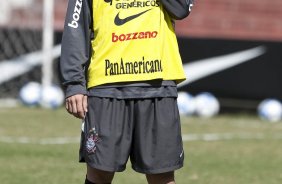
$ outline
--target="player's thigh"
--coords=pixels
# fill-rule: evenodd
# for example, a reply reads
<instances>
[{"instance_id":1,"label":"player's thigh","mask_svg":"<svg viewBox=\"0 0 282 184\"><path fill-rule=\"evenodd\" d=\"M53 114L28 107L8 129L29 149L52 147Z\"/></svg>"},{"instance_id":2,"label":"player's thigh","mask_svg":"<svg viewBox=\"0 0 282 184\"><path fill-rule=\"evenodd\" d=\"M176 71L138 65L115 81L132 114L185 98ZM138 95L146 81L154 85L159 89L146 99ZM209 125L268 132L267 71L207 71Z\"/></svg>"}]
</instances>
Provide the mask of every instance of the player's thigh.
<instances>
[{"instance_id":1,"label":"player's thigh","mask_svg":"<svg viewBox=\"0 0 282 184\"><path fill-rule=\"evenodd\" d=\"M182 140L181 135L180 119L177 105L176 98L154 98L152 99L139 100L137 103L137 109L135 112L135 127L133 143L133 148L131 154L131 159L133 167L136 171L147 174L154 174L170 172L180 168L183 166L184 157Z\"/></svg>"},{"instance_id":2,"label":"player's thigh","mask_svg":"<svg viewBox=\"0 0 282 184\"><path fill-rule=\"evenodd\" d=\"M85 162L93 168L105 171L112 172L119 172L124 170L129 156L131 144L131 137L133 129L132 126L132 117L133 119L132 110L134 103L126 100L121 100L108 98L88 97L88 111L86 115L84 130L84 133L82 137L80 153L80 160Z\"/></svg>"}]
</instances>

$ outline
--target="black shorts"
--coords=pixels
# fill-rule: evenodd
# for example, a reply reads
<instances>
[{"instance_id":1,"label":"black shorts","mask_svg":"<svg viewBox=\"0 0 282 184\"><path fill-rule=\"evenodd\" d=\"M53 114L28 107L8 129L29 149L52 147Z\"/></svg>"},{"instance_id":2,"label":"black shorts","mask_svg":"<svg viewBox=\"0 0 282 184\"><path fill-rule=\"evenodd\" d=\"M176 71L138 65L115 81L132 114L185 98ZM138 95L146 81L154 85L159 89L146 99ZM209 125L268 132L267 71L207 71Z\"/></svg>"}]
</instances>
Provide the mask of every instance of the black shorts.
<instances>
[{"instance_id":1,"label":"black shorts","mask_svg":"<svg viewBox=\"0 0 282 184\"><path fill-rule=\"evenodd\" d=\"M86 115L84 129L81 135L80 162L85 162L90 166L97 169L113 172L117 171L119 172L125 170L128 157L131 161L132 167L135 171L147 174L151 174L162 173L176 170L183 166L184 156L182 140L179 114L177 106L176 98L159 98L137 99L121 99L109 98L89 97L88 102L88 112Z\"/></svg>"}]
</instances>

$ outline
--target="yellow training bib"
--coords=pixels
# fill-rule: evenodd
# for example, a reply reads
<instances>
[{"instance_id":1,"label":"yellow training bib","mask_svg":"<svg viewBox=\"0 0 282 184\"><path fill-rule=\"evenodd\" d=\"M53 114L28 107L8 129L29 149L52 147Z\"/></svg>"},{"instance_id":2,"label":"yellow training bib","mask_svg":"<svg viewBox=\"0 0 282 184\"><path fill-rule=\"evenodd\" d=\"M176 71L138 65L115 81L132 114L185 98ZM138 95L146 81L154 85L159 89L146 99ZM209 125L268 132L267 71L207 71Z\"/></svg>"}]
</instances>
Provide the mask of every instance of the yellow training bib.
<instances>
[{"instance_id":1,"label":"yellow training bib","mask_svg":"<svg viewBox=\"0 0 282 184\"><path fill-rule=\"evenodd\" d=\"M99 85L109 83L118 82L141 81L157 79L170 80L175 80L178 82L185 80L185 75L183 70L177 42L171 18L164 9L159 0L93 0L94 40L92 41L93 53L88 71L88 88Z\"/></svg>"}]
</instances>

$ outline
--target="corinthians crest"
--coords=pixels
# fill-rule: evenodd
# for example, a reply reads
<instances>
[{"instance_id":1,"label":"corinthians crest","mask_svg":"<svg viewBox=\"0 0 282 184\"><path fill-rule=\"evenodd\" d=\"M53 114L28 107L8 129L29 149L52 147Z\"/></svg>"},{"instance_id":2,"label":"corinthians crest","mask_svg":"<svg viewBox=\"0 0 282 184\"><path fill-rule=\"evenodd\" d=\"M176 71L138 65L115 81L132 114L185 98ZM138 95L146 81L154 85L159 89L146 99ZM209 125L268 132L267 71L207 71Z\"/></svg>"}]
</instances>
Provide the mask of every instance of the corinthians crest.
<instances>
[{"instance_id":1,"label":"corinthians crest","mask_svg":"<svg viewBox=\"0 0 282 184\"><path fill-rule=\"evenodd\" d=\"M86 149L87 153L92 154L94 154L96 150L96 144L99 140L98 134L95 128L94 128L90 129L90 130L87 137L86 145Z\"/></svg>"}]
</instances>

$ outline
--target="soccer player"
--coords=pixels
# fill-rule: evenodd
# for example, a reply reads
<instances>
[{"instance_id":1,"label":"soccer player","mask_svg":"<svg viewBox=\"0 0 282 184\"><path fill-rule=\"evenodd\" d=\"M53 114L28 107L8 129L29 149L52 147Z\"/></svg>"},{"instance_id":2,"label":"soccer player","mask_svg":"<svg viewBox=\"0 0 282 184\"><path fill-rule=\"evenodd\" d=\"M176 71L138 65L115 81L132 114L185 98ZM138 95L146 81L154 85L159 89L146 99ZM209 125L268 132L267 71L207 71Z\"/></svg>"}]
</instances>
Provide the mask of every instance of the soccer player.
<instances>
[{"instance_id":1,"label":"soccer player","mask_svg":"<svg viewBox=\"0 0 282 184\"><path fill-rule=\"evenodd\" d=\"M174 20L184 18L188 16L193 5L193 0L69 0L62 42L62 54L60 62L60 69L66 94L66 109L71 114L85 122L81 133L80 162L86 162L87 170L85 184L102 184L111 183L115 172L124 171L129 158L135 171L146 174L148 184L175 184L174 171L182 167L184 157L179 116L176 99L177 95L177 84L186 79L184 73L174 30Z\"/></svg>"}]
</instances>

